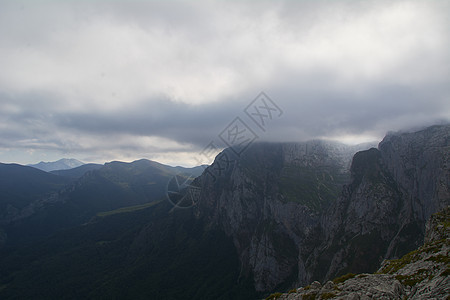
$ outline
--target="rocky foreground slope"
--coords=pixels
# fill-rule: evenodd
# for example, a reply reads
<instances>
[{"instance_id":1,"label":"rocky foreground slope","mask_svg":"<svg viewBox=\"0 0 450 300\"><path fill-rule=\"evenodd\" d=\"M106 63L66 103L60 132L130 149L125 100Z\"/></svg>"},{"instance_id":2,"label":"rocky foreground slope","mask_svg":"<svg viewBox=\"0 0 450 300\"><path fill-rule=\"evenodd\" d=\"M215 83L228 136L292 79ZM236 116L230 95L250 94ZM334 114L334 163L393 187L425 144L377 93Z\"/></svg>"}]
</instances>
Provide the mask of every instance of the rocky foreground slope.
<instances>
[{"instance_id":1,"label":"rocky foreground slope","mask_svg":"<svg viewBox=\"0 0 450 300\"><path fill-rule=\"evenodd\" d=\"M384 261L381 268L374 274L363 274L355 275L350 273L337 278L322 285L317 281L307 286L292 290L288 293L276 293L271 295L266 299L387 299L450 299L450 259L449 255L450 247L450 206L432 216L427 224L427 228L424 245L399 259Z\"/></svg>"}]
</instances>

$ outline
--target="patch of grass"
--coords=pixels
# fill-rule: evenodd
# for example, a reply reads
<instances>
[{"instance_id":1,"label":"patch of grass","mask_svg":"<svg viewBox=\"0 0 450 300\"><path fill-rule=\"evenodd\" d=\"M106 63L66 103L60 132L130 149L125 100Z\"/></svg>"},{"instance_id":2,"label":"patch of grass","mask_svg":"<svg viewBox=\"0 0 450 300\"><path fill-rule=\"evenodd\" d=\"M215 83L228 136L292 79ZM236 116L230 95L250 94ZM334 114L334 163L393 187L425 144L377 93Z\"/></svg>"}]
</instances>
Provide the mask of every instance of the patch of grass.
<instances>
[{"instance_id":1,"label":"patch of grass","mask_svg":"<svg viewBox=\"0 0 450 300\"><path fill-rule=\"evenodd\" d=\"M104 240L96 242L96 245L101 246L103 246L111 243L111 241L102 241Z\"/></svg>"},{"instance_id":2,"label":"patch of grass","mask_svg":"<svg viewBox=\"0 0 450 300\"><path fill-rule=\"evenodd\" d=\"M270 295L266 298L265 299L265 300L269 300L278 299L280 296L281 298L282 293L278 292L276 293L274 293Z\"/></svg>"},{"instance_id":3,"label":"patch of grass","mask_svg":"<svg viewBox=\"0 0 450 300\"><path fill-rule=\"evenodd\" d=\"M440 251L441 247L441 245L436 245L432 244L432 245L427 246L422 249L424 252L429 253L435 253L439 251Z\"/></svg>"},{"instance_id":4,"label":"patch of grass","mask_svg":"<svg viewBox=\"0 0 450 300\"><path fill-rule=\"evenodd\" d=\"M361 274L357 275L357 278L364 278L368 276L367 274Z\"/></svg>"},{"instance_id":5,"label":"patch of grass","mask_svg":"<svg viewBox=\"0 0 450 300\"><path fill-rule=\"evenodd\" d=\"M450 264L450 258L448 256L442 255L435 255L437 256L432 256L426 259L425 261L431 261L437 263L439 263Z\"/></svg>"},{"instance_id":6,"label":"patch of grass","mask_svg":"<svg viewBox=\"0 0 450 300\"><path fill-rule=\"evenodd\" d=\"M449 276L450 274L450 268L448 268L439 275L441 276Z\"/></svg>"},{"instance_id":7,"label":"patch of grass","mask_svg":"<svg viewBox=\"0 0 450 300\"><path fill-rule=\"evenodd\" d=\"M398 275L394 277L401 282L403 284L409 286L413 286L420 282L424 280L424 277L420 276L418 276L416 274L412 275Z\"/></svg>"},{"instance_id":8,"label":"patch of grass","mask_svg":"<svg viewBox=\"0 0 450 300\"><path fill-rule=\"evenodd\" d=\"M428 278L430 281L434 276L430 274L429 275L429 270L425 269L419 269L415 274L409 275L398 275L394 277L405 285L412 286L413 286L422 281Z\"/></svg>"},{"instance_id":9,"label":"patch of grass","mask_svg":"<svg viewBox=\"0 0 450 300\"><path fill-rule=\"evenodd\" d=\"M117 214L124 213L132 212L143 209L151 207L161 202L162 201L155 201L153 202L147 203L140 205L131 206L119 208L114 210L97 213L97 216L100 217L104 217Z\"/></svg>"},{"instance_id":10,"label":"patch of grass","mask_svg":"<svg viewBox=\"0 0 450 300\"><path fill-rule=\"evenodd\" d=\"M415 262L420 259L419 253L420 253L419 249L411 252L403 256L402 258L398 259L390 260L388 265L383 268L380 272L380 273L385 274L391 274L396 272L401 269L408 264Z\"/></svg>"},{"instance_id":11,"label":"patch of grass","mask_svg":"<svg viewBox=\"0 0 450 300\"><path fill-rule=\"evenodd\" d=\"M312 288L310 287L312 286L308 285L303 288L304 290L308 290Z\"/></svg>"},{"instance_id":12,"label":"patch of grass","mask_svg":"<svg viewBox=\"0 0 450 300\"><path fill-rule=\"evenodd\" d=\"M333 279L333 283L338 284L344 282L349 279L354 278L356 275L352 273L347 273L349 274L346 274L337 278Z\"/></svg>"},{"instance_id":13,"label":"patch of grass","mask_svg":"<svg viewBox=\"0 0 450 300\"><path fill-rule=\"evenodd\" d=\"M321 299L330 299L337 296L336 295L335 293L334 293L329 292L321 294Z\"/></svg>"},{"instance_id":14,"label":"patch of grass","mask_svg":"<svg viewBox=\"0 0 450 300\"><path fill-rule=\"evenodd\" d=\"M418 271L415 273L420 274L425 273L429 270L425 269L421 268L423 269L416 270Z\"/></svg>"},{"instance_id":15,"label":"patch of grass","mask_svg":"<svg viewBox=\"0 0 450 300\"><path fill-rule=\"evenodd\" d=\"M316 298L316 294L304 294L306 295L302 295L302 299L307 300L315 300Z\"/></svg>"},{"instance_id":16,"label":"patch of grass","mask_svg":"<svg viewBox=\"0 0 450 300\"><path fill-rule=\"evenodd\" d=\"M280 190L288 202L294 202L299 203L317 211L321 211L328 206L332 200L339 196L343 184L347 183L348 179L348 174L341 173L339 169L334 167L322 168L318 167L316 168L294 165L290 165L283 168L280 175Z\"/></svg>"},{"instance_id":17,"label":"patch of grass","mask_svg":"<svg viewBox=\"0 0 450 300\"><path fill-rule=\"evenodd\" d=\"M297 293L297 289L291 289L288 293L290 294L295 293Z\"/></svg>"}]
</instances>

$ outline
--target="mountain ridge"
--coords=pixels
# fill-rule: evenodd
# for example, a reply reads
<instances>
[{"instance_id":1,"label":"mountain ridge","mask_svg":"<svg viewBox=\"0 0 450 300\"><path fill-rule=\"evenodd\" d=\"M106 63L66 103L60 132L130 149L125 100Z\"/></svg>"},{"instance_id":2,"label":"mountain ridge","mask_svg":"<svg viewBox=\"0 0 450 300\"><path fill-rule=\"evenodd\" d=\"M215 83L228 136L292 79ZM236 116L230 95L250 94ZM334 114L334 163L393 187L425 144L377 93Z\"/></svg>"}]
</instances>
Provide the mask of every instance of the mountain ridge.
<instances>
[{"instance_id":1,"label":"mountain ridge","mask_svg":"<svg viewBox=\"0 0 450 300\"><path fill-rule=\"evenodd\" d=\"M15 243L38 239L53 233L63 228L80 225L88 221L98 213L109 211L129 206L136 206L163 199L166 195L166 189L168 180L180 172L187 172L191 174L199 174L203 167L189 168L172 167L148 160L143 159L131 163L119 162L113 162L102 165L83 165L74 169L46 172L32 167L17 165L0 165L0 191L3 195L0 199L0 230L5 233L0 247L10 242ZM13 176L12 169L16 170L17 176ZM28 190L32 191L22 196Z\"/></svg>"},{"instance_id":2,"label":"mountain ridge","mask_svg":"<svg viewBox=\"0 0 450 300\"><path fill-rule=\"evenodd\" d=\"M71 158L63 158L56 161L48 162L46 162L42 161L36 164L28 164L27 166L33 167L47 172L58 170L66 170L82 166L82 165L86 164L78 160Z\"/></svg>"},{"instance_id":3,"label":"mountain ridge","mask_svg":"<svg viewBox=\"0 0 450 300\"><path fill-rule=\"evenodd\" d=\"M383 258L396 258L417 247L423 241L426 218L449 203L448 186L443 180L449 176L449 139L450 125L430 127L419 132L390 134L375 148L357 153L354 157L351 171L347 174L345 155L333 146L329 147L319 142L312 142L281 146L266 144L254 144L227 169L223 171L223 159L220 154L203 175L196 180L202 192L194 209L198 218L206 218L211 225L221 227L233 240L238 251L244 276L253 275L256 291L271 291L283 284L292 286L309 282L313 279L324 280L352 271L361 272L374 271ZM289 169L294 169L293 184L289 186L297 197L292 202L278 182ZM416 181L425 173L428 177L415 189L406 185L412 177ZM404 160L389 158L394 154L403 156ZM253 173L247 172L249 162L252 166ZM231 156L230 152L224 151L222 156Z\"/></svg>"}]
</instances>

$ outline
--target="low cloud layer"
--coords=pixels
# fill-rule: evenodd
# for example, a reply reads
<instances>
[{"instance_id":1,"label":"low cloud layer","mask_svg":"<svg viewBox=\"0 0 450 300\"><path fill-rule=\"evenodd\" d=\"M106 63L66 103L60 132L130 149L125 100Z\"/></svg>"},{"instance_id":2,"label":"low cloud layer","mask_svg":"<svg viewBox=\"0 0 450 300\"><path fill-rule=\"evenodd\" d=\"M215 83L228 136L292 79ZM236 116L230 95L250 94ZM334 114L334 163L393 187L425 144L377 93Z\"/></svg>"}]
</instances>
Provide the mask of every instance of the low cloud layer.
<instances>
[{"instance_id":1,"label":"low cloud layer","mask_svg":"<svg viewBox=\"0 0 450 300\"><path fill-rule=\"evenodd\" d=\"M153 1L145 2L123 1L49 1L36 3L0 0L0 161L26 163L59 158L63 156L89 161L130 160L144 157L172 164L193 165L195 156L236 117L240 117L262 140L279 141L297 141L314 138L325 138L352 142L378 140L389 130L397 130L450 121L450 35L449 4L443 1L347 1L253 2ZM256 126L243 111L262 90L283 110L282 116L269 123L265 132Z\"/></svg>"}]
</instances>

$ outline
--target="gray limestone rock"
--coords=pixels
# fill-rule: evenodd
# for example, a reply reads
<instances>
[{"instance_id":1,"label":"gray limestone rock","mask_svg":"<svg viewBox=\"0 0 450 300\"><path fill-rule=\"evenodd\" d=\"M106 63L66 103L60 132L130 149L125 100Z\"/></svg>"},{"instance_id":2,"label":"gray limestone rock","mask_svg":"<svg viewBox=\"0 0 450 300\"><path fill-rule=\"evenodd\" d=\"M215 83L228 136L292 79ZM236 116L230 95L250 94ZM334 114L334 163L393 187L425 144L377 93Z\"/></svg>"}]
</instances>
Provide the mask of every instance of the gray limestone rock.
<instances>
[{"instance_id":1,"label":"gray limestone rock","mask_svg":"<svg viewBox=\"0 0 450 300\"><path fill-rule=\"evenodd\" d=\"M417 132L388 134L378 147L356 153L359 149L340 144L321 141L282 144L256 143L238 156L232 149L225 149L194 183L201 189L193 211L197 217L205 219L208 226L217 226L232 238L241 263L241 278L253 277L255 289L260 292L271 291L280 286L292 287L306 284L315 280L325 281L348 272L358 273L375 271L384 259L398 258L416 248L423 243L426 222L431 214L450 204L449 179L449 155L450 125L431 127ZM367 297L366 294L355 294L351 297Z\"/></svg>"},{"instance_id":2,"label":"gray limestone rock","mask_svg":"<svg viewBox=\"0 0 450 300\"><path fill-rule=\"evenodd\" d=\"M384 261L381 267L376 274L362 274L356 275L350 274L340 277L328 282L322 286L317 281L308 286L296 289L287 294L278 295L278 299L406 299L450 299L450 260L449 256L450 246L450 206L442 211L432 216L427 225L426 237L427 242L419 248L396 260Z\"/></svg>"}]
</instances>

